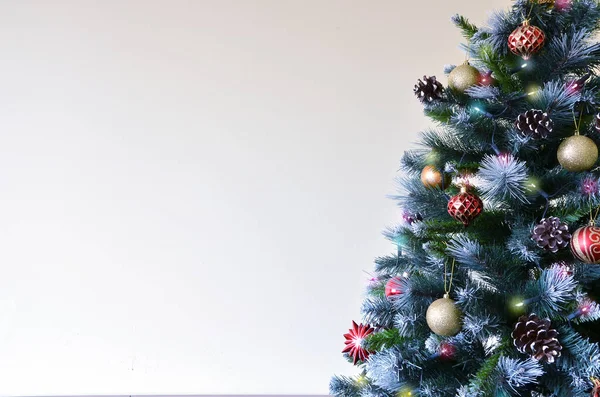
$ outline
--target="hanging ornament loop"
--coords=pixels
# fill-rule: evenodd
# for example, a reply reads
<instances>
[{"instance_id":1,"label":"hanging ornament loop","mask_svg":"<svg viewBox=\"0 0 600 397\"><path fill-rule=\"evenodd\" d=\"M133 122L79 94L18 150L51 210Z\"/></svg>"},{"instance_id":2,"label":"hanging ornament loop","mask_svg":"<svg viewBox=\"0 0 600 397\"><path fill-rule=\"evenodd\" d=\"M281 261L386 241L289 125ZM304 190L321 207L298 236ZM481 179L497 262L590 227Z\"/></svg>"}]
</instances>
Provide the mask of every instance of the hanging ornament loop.
<instances>
[{"instance_id":1,"label":"hanging ornament loop","mask_svg":"<svg viewBox=\"0 0 600 397\"><path fill-rule=\"evenodd\" d=\"M599 214L600 214L600 207L597 208L595 214L593 213L593 209L591 203L590 204L590 217L589 226L595 226L596 220L597 219Z\"/></svg>"},{"instance_id":2,"label":"hanging ornament loop","mask_svg":"<svg viewBox=\"0 0 600 397\"><path fill-rule=\"evenodd\" d=\"M580 135L580 129L582 120L583 112L583 108L582 108L579 115L579 120L577 120L574 109L572 111L575 128L575 130L574 135L576 136Z\"/></svg>"},{"instance_id":3,"label":"hanging ornament loop","mask_svg":"<svg viewBox=\"0 0 600 397\"><path fill-rule=\"evenodd\" d=\"M445 261L444 264L444 298L448 299L450 297L451 287L452 289L453 278L455 267L456 260L453 257L451 268L449 280L448 279L447 263Z\"/></svg>"}]
</instances>

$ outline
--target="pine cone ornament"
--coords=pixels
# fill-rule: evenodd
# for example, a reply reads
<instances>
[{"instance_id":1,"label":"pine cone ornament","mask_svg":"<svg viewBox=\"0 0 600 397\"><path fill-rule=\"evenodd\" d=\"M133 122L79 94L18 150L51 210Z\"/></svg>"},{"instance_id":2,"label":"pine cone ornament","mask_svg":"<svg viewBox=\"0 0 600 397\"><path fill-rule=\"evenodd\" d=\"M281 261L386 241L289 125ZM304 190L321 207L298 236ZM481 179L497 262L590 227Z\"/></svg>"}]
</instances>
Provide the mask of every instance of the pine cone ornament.
<instances>
[{"instance_id":1,"label":"pine cone ornament","mask_svg":"<svg viewBox=\"0 0 600 397\"><path fill-rule=\"evenodd\" d=\"M421 102L426 103L430 103L434 101L442 98L443 90L444 92L443 86L436 78L435 76L428 77L423 75L423 80L419 79L417 83L414 88L414 92L417 97Z\"/></svg>"},{"instance_id":2,"label":"pine cone ornament","mask_svg":"<svg viewBox=\"0 0 600 397\"><path fill-rule=\"evenodd\" d=\"M532 234L532 239L536 242L537 246L553 253L555 253L560 249L568 246L572 235L569 232L567 223L562 223L558 217L548 217L541 220L539 224L534 227Z\"/></svg>"},{"instance_id":3,"label":"pine cone ornament","mask_svg":"<svg viewBox=\"0 0 600 397\"><path fill-rule=\"evenodd\" d=\"M517 130L524 136L530 136L534 139L538 139L547 138L548 134L552 132L553 128L553 123L548 114L541 111L533 109L519 115L515 123Z\"/></svg>"},{"instance_id":4,"label":"pine cone ornament","mask_svg":"<svg viewBox=\"0 0 600 397\"><path fill-rule=\"evenodd\" d=\"M524 315L519 318L511 335L514 340L514 344L519 352L527 354L539 361L553 363L561 354L562 347L557 338L558 332L554 329L550 329L551 323L549 319L540 319L537 315L533 313L529 315Z\"/></svg>"},{"instance_id":5,"label":"pine cone ornament","mask_svg":"<svg viewBox=\"0 0 600 397\"><path fill-rule=\"evenodd\" d=\"M600 132L600 113L595 116L595 126L594 124L595 130Z\"/></svg>"}]
</instances>

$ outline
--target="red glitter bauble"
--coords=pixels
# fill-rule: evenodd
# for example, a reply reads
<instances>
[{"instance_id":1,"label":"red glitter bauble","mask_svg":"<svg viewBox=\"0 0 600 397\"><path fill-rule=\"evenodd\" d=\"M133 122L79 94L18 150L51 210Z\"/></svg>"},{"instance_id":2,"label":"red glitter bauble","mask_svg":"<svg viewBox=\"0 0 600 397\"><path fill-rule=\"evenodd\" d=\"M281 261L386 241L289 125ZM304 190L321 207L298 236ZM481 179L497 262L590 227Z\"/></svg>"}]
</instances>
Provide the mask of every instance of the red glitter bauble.
<instances>
[{"instance_id":1,"label":"red glitter bauble","mask_svg":"<svg viewBox=\"0 0 600 397\"><path fill-rule=\"evenodd\" d=\"M572 253L576 258L585 263L596 264L600 263L600 227L590 226L586 226L578 229L572 234L570 245Z\"/></svg>"},{"instance_id":2,"label":"red glitter bauble","mask_svg":"<svg viewBox=\"0 0 600 397\"><path fill-rule=\"evenodd\" d=\"M448 213L455 219L463 223L466 228L474 219L480 215L483 210L483 202L476 194L469 193L464 187L459 194L451 198L447 205Z\"/></svg>"},{"instance_id":3,"label":"red glitter bauble","mask_svg":"<svg viewBox=\"0 0 600 397\"><path fill-rule=\"evenodd\" d=\"M353 326L346 335L344 334L346 346L342 352L343 353L348 353L353 359L353 363L356 364L359 360L365 362L369 356L370 352L366 350L363 346L364 339L369 335L373 333L374 330L371 326L362 324L358 325L353 320Z\"/></svg>"},{"instance_id":4,"label":"red glitter bauble","mask_svg":"<svg viewBox=\"0 0 600 397\"><path fill-rule=\"evenodd\" d=\"M510 35L508 39L508 46L511 52L521 57L526 60L530 58L534 54L540 51L544 44L545 38L545 33L538 27L529 24L526 20L522 25L515 29Z\"/></svg>"},{"instance_id":5,"label":"red glitter bauble","mask_svg":"<svg viewBox=\"0 0 600 397\"><path fill-rule=\"evenodd\" d=\"M403 292L402 287L403 289L402 280L400 277L393 277L387 281L385 288L385 294L387 298L394 296L402 294Z\"/></svg>"}]
</instances>

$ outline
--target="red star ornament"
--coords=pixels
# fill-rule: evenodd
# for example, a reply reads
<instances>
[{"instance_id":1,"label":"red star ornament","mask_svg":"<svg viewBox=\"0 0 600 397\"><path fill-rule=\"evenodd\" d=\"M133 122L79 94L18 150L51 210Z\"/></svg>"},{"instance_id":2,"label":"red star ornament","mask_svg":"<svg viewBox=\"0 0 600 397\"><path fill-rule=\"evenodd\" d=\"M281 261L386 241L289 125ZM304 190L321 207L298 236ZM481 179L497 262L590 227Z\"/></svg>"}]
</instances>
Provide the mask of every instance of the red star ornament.
<instances>
[{"instance_id":1,"label":"red star ornament","mask_svg":"<svg viewBox=\"0 0 600 397\"><path fill-rule=\"evenodd\" d=\"M363 347L364 340L368 335L372 334L374 330L371 326L362 324L358 325L353 321L353 326L346 335L344 334L346 346L342 352L343 353L348 353L353 359L354 366L359 360L363 362L370 356L370 352Z\"/></svg>"}]
</instances>

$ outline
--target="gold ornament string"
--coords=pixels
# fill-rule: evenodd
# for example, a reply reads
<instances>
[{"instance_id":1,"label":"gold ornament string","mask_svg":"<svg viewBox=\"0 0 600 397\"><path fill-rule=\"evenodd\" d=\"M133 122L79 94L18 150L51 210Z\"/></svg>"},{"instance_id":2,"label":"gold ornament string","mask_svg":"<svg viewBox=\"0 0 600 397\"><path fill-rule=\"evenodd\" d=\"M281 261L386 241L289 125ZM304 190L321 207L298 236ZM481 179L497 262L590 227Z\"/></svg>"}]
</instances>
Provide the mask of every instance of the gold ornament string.
<instances>
[{"instance_id":1,"label":"gold ornament string","mask_svg":"<svg viewBox=\"0 0 600 397\"><path fill-rule=\"evenodd\" d=\"M575 134L573 135L579 135L580 133L580 128L582 120L583 112L583 106L582 108L579 115L579 120L577 120L577 118L575 114L575 110L574 109L572 110L573 118L575 126Z\"/></svg>"},{"instance_id":2,"label":"gold ornament string","mask_svg":"<svg viewBox=\"0 0 600 397\"><path fill-rule=\"evenodd\" d=\"M595 215L593 215L593 210L591 202L590 203L590 226L594 226L597 218L600 213L600 207L597 208L596 211Z\"/></svg>"},{"instance_id":3,"label":"gold ornament string","mask_svg":"<svg viewBox=\"0 0 600 397\"><path fill-rule=\"evenodd\" d=\"M579 135L579 131L581 127L581 121L583 118L583 106L579 112L579 121L577 121L577 117L575 117L575 111L574 107L571 113L573 113L573 123L575 123L575 135Z\"/></svg>"},{"instance_id":4,"label":"gold ornament string","mask_svg":"<svg viewBox=\"0 0 600 397\"><path fill-rule=\"evenodd\" d=\"M534 4L534 2L533 1L530 7L529 11L526 18L525 16L524 18L524 23L529 23L531 14L533 10Z\"/></svg>"},{"instance_id":5,"label":"gold ornament string","mask_svg":"<svg viewBox=\"0 0 600 397\"><path fill-rule=\"evenodd\" d=\"M529 2L531 3L529 10L529 11L526 18L525 17L525 22L529 23L531 15L533 11L535 4L538 3L538 4L540 3L539 0L537 1L533 0ZM554 0L548 0L551 1L554 3Z\"/></svg>"},{"instance_id":6,"label":"gold ornament string","mask_svg":"<svg viewBox=\"0 0 600 397\"><path fill-rule=\"evenodd\" d=\"M448 280L447 263L445 260L444 265L444 290L446 295L449 295L450 292L452 287L453 277L455 266L455 259L453 258L450 275L450 279L448 284Z\"/></svg>"}]
</instances>

